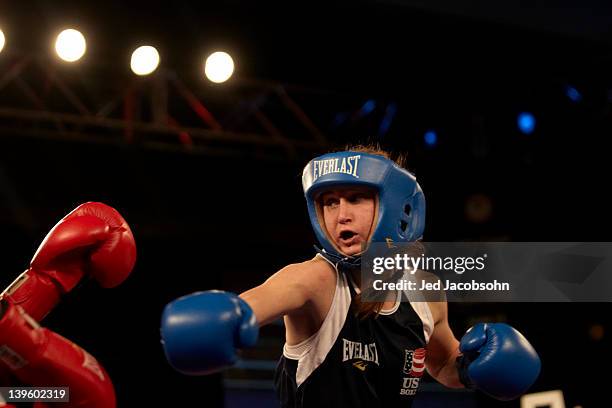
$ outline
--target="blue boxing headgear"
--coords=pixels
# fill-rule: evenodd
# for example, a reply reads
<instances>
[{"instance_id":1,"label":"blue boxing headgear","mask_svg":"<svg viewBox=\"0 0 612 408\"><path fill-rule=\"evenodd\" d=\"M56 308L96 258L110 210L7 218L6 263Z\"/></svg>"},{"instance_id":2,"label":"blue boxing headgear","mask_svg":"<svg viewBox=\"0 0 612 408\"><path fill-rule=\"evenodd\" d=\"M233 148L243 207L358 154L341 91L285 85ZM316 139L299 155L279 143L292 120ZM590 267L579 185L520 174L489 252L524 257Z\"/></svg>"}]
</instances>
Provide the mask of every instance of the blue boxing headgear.
<instances>
[{"instance_id":1,"label":"blue boxing headgear","mask_svg":"<svg viewBox=\"0 0 612 408\"><path fill-rule=\"evenodd\" d=\"M326 252L342 257L347 256L339 253L337 248L329 239L315 200L319 192L341 186L364 186L374 188L378 194L378 210L370 236L370 242L403 242L416 241L422 237L425 219L425 200L424 195L415 177L392 161L383 156L353 151L345 151L322 155L310 161L303 170L302 183L311 222L316 236L320 244Z\"/></svg>"}]
</instances>

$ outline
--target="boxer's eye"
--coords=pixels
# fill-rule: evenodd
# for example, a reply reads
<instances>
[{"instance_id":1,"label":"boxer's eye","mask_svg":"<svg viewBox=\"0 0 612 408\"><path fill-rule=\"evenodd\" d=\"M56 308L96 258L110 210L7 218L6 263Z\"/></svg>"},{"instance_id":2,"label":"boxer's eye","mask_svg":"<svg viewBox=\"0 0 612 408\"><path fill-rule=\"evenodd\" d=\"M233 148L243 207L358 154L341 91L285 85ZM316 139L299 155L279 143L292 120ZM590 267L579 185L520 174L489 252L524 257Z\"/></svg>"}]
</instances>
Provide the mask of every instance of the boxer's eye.
<instances>
[{"instance_id":1,"label":"boxer's eye","mask_svg":"<svg viewBox=\"0 0 612 408\"><path fill-rule=\"evenodd\" d=\"M353 194L349 196L348 199L349 202L354 203L359 202L363 197L362 195L358 194Z\"/></svg>"},{"instance_id":2,"label":"boxer's eye","mask_svg":"<svg viewBox=\"0 0 612 408\"><path fill-rule=\"evenodd\" d=\"M323 201L323 205L326 206L332 206L337 205L339 200L337 198L329 197L330 198L325 198Z\"/></svg>"}]
</instances>

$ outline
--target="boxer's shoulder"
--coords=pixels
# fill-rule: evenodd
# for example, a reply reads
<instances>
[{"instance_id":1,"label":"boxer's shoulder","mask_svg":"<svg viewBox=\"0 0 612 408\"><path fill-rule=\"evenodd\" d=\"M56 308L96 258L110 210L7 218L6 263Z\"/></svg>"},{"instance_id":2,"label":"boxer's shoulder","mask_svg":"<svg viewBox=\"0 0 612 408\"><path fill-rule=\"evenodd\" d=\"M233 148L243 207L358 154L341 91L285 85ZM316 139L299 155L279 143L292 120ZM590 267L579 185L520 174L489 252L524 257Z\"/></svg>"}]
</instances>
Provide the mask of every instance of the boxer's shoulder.
<instances>
[{"instance_id":1,"label":"boxer's shoulder","mask_svg":"<svg viewBox=\"0 0 612 408\"><path fill-rule=\"evenodd\" d=\"M312 259L288 265L282 269L283 274L289 279L297 283L315 296L326 289L334 290L336 283L336 271L325 261L318 257L313 257Z\"/></svg>"},{"instance_id":2,"label":"boxer's shoulder","mask_svg":"<svg viewBox=\"0 0 612 408\"><path fill-rule=\"evenodd\" d=\"M288 272L293 273L293 279L298 279L300 287L307 300L303 307L290 313L285 316L285 321L287 329L287 340L288 344L297 344L309 338L319 330L328 313L332 304L336 288L337 273L333 267L319 257L314 258L297 264L290 265Z\"/></svg>"}]
</instances>

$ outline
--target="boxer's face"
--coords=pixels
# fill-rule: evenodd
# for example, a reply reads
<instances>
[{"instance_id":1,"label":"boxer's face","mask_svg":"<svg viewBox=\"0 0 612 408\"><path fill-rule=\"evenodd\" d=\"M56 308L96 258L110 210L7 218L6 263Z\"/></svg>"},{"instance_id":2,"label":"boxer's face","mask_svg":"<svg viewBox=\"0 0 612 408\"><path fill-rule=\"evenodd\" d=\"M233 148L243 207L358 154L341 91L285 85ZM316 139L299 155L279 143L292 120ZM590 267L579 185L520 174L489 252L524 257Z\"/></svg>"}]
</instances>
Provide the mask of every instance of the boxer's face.
<instances>
[{"instance_id":1,"label":"boxer's face","mask_svg":"<svg viewBox=\"0 0 612 408\"><path fill-rule=\"evenodd\" d=\"M348 187L346 188L338 188L324 192L319 198L326 230L330 238L341 252L347 255L356 255L363 251L363 247L367 243L375 216L376 204L376 193L373 189L362 187Z\"/></svg>"}]
</instances>

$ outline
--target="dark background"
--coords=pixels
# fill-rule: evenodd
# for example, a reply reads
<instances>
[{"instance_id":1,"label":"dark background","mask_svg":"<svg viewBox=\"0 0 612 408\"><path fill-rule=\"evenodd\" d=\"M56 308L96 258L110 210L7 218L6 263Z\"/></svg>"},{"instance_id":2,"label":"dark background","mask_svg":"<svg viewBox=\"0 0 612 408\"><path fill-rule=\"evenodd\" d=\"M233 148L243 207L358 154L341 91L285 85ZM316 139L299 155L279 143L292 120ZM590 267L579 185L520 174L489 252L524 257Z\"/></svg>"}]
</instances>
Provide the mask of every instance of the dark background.
<instances>
[{"instance_id":1,"label":"dark background","mask_svg":"<svg viewBox=\"0 0 612 408\"><path fill-rule=\"evenodd\" d=\"M25 118L0 117L0 193L3 259L0 283L7 286L26 265L47 231L66 213L83 201L102 201L118 209L131 224L138 243L138 265L128 280L119 288L103 290L86 281L42 323L86 348L107 368L115 384L120 405L217 406L246 395L233 378L255 378L263 389L248 404L264 403L271 372L238 371L231 375L190 378L174 373L165 362L159 340L159 316L165 303L191 291L218 288L240 292L254 286L283 266L313 256L313 239L299 181L303 165L315 154L350 143L374 142L393 152L406 154L428 200L425 240L610 241L609 190L610 163L609 140L612 134L612 36L608 24L612 7L594 1L529 5L513 1L465 4L407 1L388 2L259 4L174 2L159 6L144 2L111 2L99 3L28 1L3 7L0 23L8 42L0 58L2 74L23 54L49 58L48 45L59 27L76 23L88 39L87 57L75 68L49 62L81 98L93 103L134 83L128 65L130 50L142 41L159 46L163 69L172 69L228 130L266 135L266 131L246 117L236 125L233 103L250 100L262 82L295 86L293 96L325 136L326 145L292 152L239 143L223 151L189 150L172 138L158 145L146 144L160 135L143 131L129 141L117 129L104 132L83 125L68 136ZM604 406L610 346L608 303L558 304L449 304L451 326L458 337L476 320L508 321L526 335L541 355L544 370L532 390L563 389L568 406ZM237 66L233 85L213 86L200 77L199 65L203 55L220 47L233 53ZM290 141L310 138L271 97L261 107ZM274 326L264 331L264 347L251 358L270 361L280 356L282 327ZM19 88L10 83L0 89L0 107L31 109ZM184 125L204 127L174 93L169 95L170 110ZM530 111L538 118L535 133L524 136L515 125L520 111ZM518 406L518 402L498 403L481 396L456 394L468 406ZM378 131L388 105L394 104L398 111L387 133ZM142 119L147 121L146 102L151 79L139 79ZM30 70L22 76L38 92L44 89L44 78ZM491 205L491 214L480 219L469 214L482 201ZM432 128L438 133L438 145L429 148L422 135ZM45 111L70 111L51 95ZM577 103L565 96L569 85L583 96ZM375 101L375 110L366 114L359 110L367 100ZM422 397L445 398L432 391Z\"/></svg>"}]
</instances>

